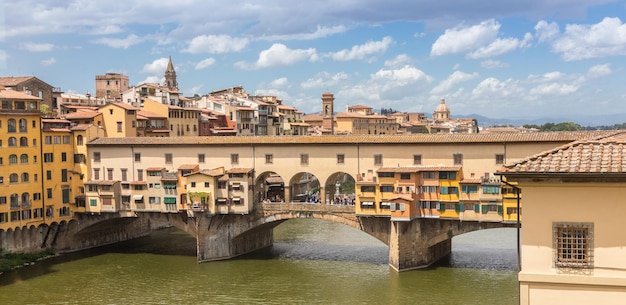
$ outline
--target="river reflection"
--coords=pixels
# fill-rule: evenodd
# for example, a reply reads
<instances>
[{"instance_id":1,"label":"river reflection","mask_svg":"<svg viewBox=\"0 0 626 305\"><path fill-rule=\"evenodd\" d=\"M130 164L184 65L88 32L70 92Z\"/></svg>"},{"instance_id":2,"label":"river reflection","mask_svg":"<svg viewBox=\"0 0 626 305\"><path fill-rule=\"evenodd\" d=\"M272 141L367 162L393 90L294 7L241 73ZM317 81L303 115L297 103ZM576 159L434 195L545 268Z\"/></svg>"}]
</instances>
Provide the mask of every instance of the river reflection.
<instances>
[{"instance_id":1,"label":"river reflection","mask_svg":"<svg viewBox=\"0 0 626 305\"><path fill-rule=\"evenodd\" d=\"M275 242L273 247L231 260L197 264L195 256L195 240L183 232L175 230L161 230L146 237L118 244L57 257L0 276L0 304L440 304L517 304L515 229L494 229L469 233L453 238L453 255L429 269L397 273L387 266L388 248L379 241L362 232L337 223L306 219L294 219L279 225L275 230Z\"/></svg>"}]
</instances>

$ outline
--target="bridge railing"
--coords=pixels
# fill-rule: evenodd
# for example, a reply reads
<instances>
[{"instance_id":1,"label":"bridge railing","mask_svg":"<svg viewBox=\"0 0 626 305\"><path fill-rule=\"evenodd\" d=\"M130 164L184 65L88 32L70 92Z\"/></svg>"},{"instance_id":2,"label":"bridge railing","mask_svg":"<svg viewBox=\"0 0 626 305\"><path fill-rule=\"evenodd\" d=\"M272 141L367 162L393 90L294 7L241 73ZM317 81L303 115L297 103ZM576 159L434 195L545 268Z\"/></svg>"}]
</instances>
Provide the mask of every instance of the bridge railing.
<instances>
[{"instance_id":1,"label":"bridge railing","mask_svg":"<svg viewBox=\"0 0 626 305\"><path fill-rule=\"evenodd\" d=\"M295 211L310 212L316 212L339 213L355 213L355 205L332 205L322 204L300 203L257 203L254 208L259 211L278 212L282 211L287 212Z\"/></svg>"}]
</instances>

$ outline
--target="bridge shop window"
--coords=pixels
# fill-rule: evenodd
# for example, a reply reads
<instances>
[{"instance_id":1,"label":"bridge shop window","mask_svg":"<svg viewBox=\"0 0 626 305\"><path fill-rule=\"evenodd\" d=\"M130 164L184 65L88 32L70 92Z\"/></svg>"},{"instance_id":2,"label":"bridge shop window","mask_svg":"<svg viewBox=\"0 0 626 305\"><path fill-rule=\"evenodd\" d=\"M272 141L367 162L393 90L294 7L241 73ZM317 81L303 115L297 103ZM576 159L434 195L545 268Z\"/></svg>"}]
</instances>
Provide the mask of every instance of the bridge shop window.
<instances>
[{"instance_id":1,"label":"bridge shop window","mask_svg":"<svg viewBox=\"0 0 626 305\"><path fill-rule=\"evenodd\" d=\"M344 164L345 162L345 155L343 154L337 154L337 164Z\"/></svg>"},{"instance_id":2,"label":"bridge shop window","mask_svg":"<svg viewBox=\"0 0 626 305\"><path fill-rule=\"evenodd\" d=\"M378 166L382 166L383 162L383 155L381 154L375 154L374 157L374 165Z\"/></svg>"},{"instance_id":3,"label":"bridge shop window","mask_svg":"<svg viewBox=\"0 0 626 305\"><path fill-rule=\"evenodd\" d=\"M455 153L454 155L453 153L453 161L454 165L462 165L463 163L463 154L459 153Z\"/></svg>"},{"instance_id":4,"label":"bridge shop window","mask_svg":"<svg viewBox=\"0 0 626 305\"><path fill-rule=\"evenodd\" d=\"M238 164L239 162L239 154L234 153L236 154L232 154L230 155L231 163L232 164ZM266 155L266 159L267 161L267 157Z\"/></svg>"},{"instance_id":5,"label":"bridge shop window","mask_svg":"<svg viewBox=\"0 0 626 305\"><path fill-rule=\"evenodd\" d=\"M392 185L382 185L384 186L380 186L380 190L381 194L383 192L392 193L394 190L394 186Z\"/></svg>"},{"instance_id":6,"label":"bridge shop window","mask_svg":"<svg viewBox=\"0 0 626 305\"><path fill-rule=\"evenodd\" d=\"M361 186L361 192L364 193L369 192L373 192L371 193L375 192L375 186L371 185L364 185L366 186Z\"/></svg>"},{"instance_id":7,"label":"bridge shop window","mask_svg":"<svg viewBox=\"0 0 626 305\"><path fill-rule=\"evenodd\" d=\"M309 155L307 154L301 154L300 157L300 161L301 165L308 165L309 163Z\"/></svg>"},{"instance_id":8,"label":"bridge shop window","mask_svg":"<svg viewBox=\"0 0 626 305\"><path fill-rule=\"evenodd\" d=\"M273 154L266 154L265 157L265 163L268 164L273 164Z\"/></svg>"},{"instance_id":9,"label":"bridge shop window","mask_svg":"<svg viewBox=\"0 0 626 305\"><path fill-rule=\"evenodd\" d=\"M553 258L555 267L580 268L593 268L594 264L594 244L593 246L594 236L593 223L583 223L557 222L553 224Z\"/></svg>"},{"instance_id":10,"label":"bridge shop window","mask_svg":"<svg viewBox=\"0 0 626 305\"><path fill-rule=\"evenodd\" d=\"M413 156L413 164L416 165L421 165L422 163L422 155L418 154L414 155Z\"/></svg>"}]
</instances>

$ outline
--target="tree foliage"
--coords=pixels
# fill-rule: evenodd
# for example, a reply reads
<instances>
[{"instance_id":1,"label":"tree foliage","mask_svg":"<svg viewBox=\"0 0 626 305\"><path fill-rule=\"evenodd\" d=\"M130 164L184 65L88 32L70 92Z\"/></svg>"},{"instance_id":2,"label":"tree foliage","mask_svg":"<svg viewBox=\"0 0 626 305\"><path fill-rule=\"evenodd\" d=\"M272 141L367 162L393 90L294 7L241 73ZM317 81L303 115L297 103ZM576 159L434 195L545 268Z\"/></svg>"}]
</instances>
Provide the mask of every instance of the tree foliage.
<instances>
[{"instance_id":1,"label":"tree foliage","mask_svg":"<svg viewBox=\"0 0 626 305\"><path fill-rule=\"evenodd\" d=\"M549 122L542 125L530 124L526 124L522 126L525 128L533 128L538 129L541 131L579 131L584 129L580 125L573 122L567 122L555 123Z\"/></svg>"}]
</instances>

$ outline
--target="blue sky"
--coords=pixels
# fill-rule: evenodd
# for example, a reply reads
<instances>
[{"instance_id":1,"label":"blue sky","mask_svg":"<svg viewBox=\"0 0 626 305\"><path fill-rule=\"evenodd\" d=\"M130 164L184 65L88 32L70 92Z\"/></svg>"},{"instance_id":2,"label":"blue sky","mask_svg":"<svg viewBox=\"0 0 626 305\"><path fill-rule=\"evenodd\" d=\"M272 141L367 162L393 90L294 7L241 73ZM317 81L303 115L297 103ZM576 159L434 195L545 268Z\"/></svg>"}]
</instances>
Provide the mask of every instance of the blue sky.
<instances>
[{"instance_id":1,"label":"blue sky","mask_svg":"<svg viewBox=\"0 0 626 305\"><path fill-rule=\"evenodd\" d=\"M477 114L498 118L537 118L626 113L626 1L598 0L514 0L486 1L314 0L310 1L268 0L257 3L250 1L206 1L192 0L158 1L135 0L117 1L22 0L18 1L0 0L0 76L34 75L66 92L95 92L95 75L111 72L127 74L132 84L162 81L167 59L171 55L178 77L179 87L187 97L241 84L250 94L275 95L306 113L319 112L322 92L335 93L335 109L343 111L346 105L365 104L377 109L390 107L402 111L432 113L441 98L445 98L453 114Z\"/></svg>"}]
</instances>

